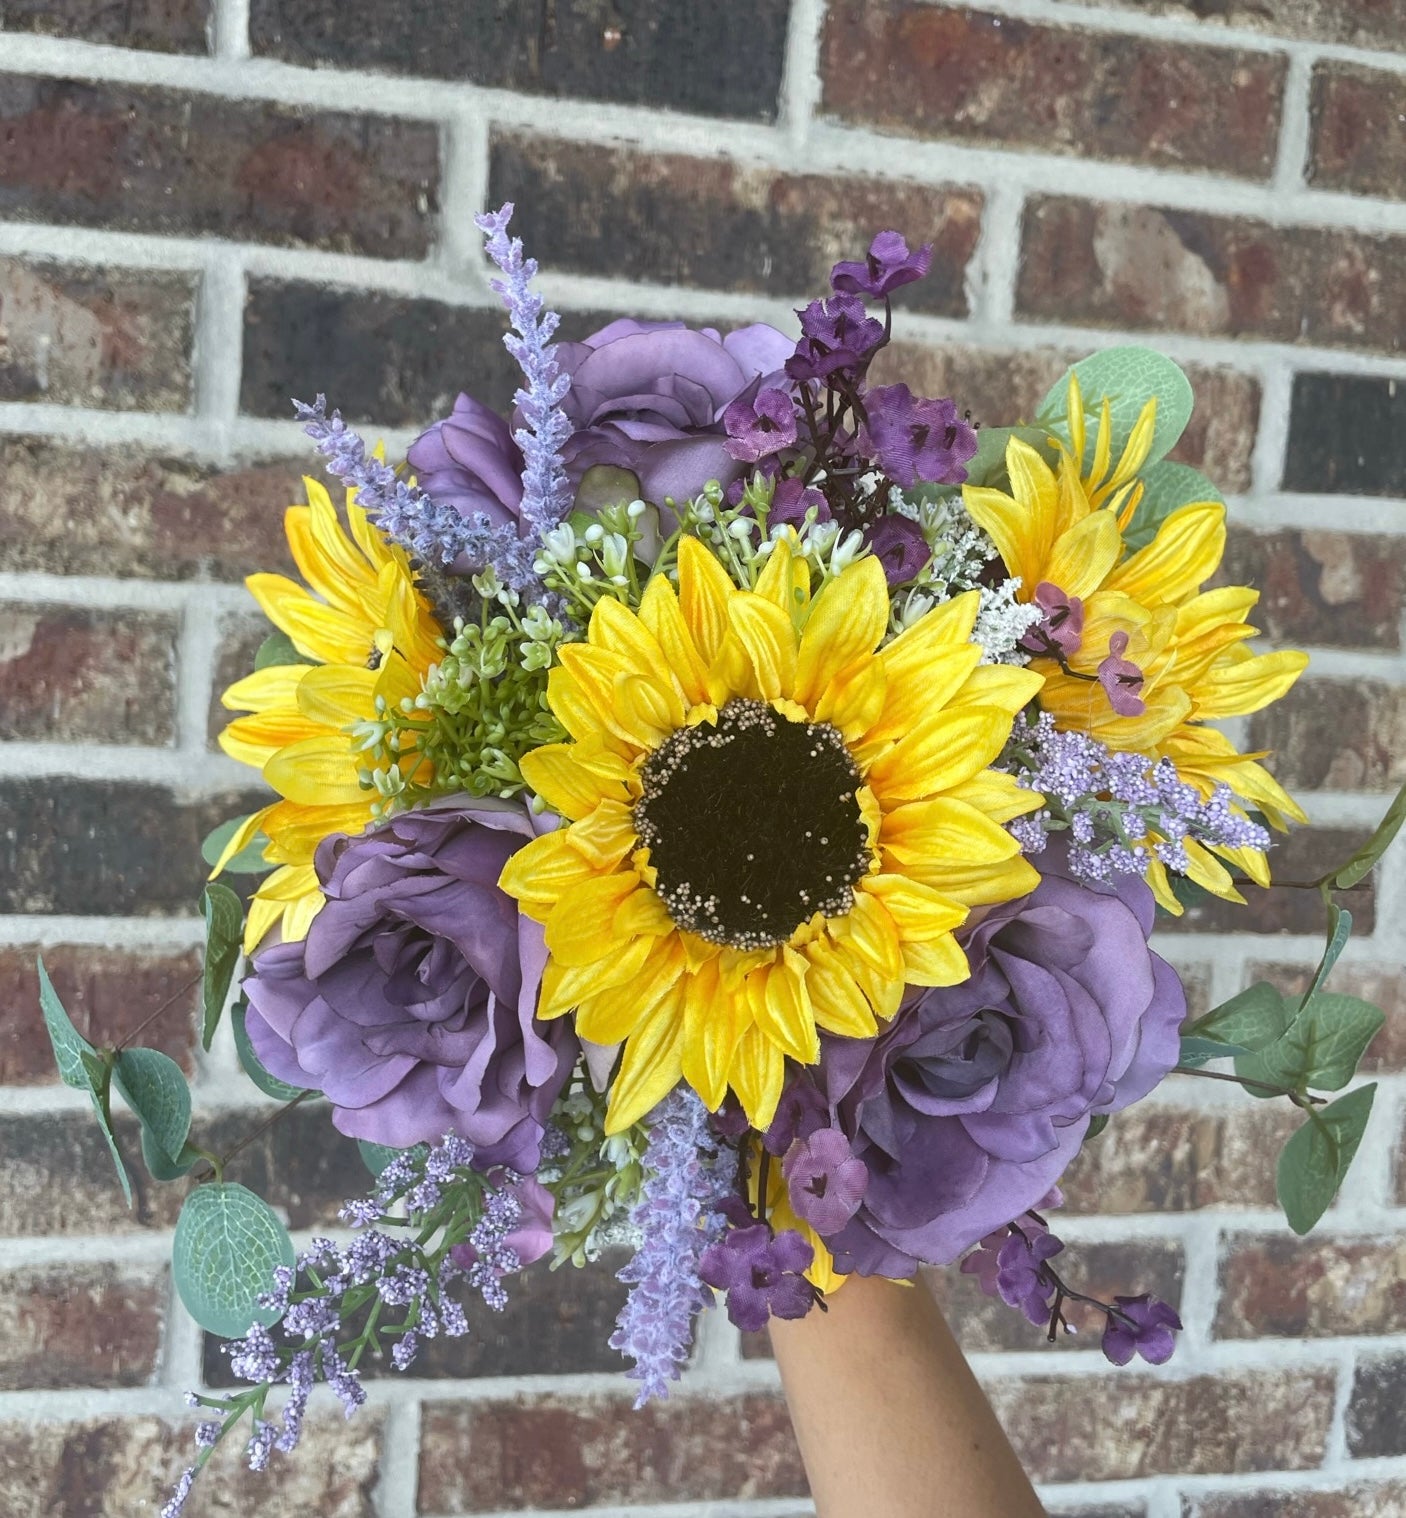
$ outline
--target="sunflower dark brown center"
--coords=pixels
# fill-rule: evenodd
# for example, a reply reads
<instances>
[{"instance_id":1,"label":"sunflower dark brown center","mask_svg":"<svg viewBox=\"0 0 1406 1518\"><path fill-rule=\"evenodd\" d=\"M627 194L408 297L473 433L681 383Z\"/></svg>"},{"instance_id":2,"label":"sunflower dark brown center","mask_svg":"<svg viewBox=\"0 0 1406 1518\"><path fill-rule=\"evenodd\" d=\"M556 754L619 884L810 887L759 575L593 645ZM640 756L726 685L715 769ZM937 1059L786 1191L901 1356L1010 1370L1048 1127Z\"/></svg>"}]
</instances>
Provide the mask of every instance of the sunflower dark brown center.
<instances>
[{"instance_id":1,"label":"sunflower dark brown center","mask_svg":"<svg viewBox=\"0 0 1406 1518\"><path fill-rule=\"evenodd\" d=\"M792 722L760 702L735 698L720 710L716 723L680 729L652 753L642 768L643 795L633 811L636 831L658 873L656 889L677 926L715 943L750 949L780 944L816 912L835 917L851 910L854 886L868 868L867 840L857 796L861 778L838 730L829 724Z\"/></svg>"}]
</instances>

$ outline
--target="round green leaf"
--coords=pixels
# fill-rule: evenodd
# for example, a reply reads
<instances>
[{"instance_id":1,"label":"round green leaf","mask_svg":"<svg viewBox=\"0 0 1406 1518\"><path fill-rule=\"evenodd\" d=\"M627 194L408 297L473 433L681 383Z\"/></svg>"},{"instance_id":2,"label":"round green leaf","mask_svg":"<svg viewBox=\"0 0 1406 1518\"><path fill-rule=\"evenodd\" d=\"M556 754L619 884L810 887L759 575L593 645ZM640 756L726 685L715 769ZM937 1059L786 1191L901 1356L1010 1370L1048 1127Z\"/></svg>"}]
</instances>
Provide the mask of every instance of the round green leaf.
<instances>
[{"instance_id":1,"label":"round green leaf","mask_svg":"<svg viewBox=\"0 0 1406 1518\"><path fill-rule=\"evenodd\" d=\"M1148 466L1141 472L1144 492L1127 530L1122 534L1127 552L1135 552L1150 543L1165 520L1182 506L1209 501L1224 504L1222 493L1203 473L1189 466L1164 459Z\"/></svg>"},{"instance_id":2,"label":"round green leaf","mask_svg":"<svg viewBox=\"0 0 1406 1518\"><path fill-rule=\"evenodd\" d=\"M1071 367L1078 377L1087 420L1086 466L1091 461L1102 401L1109 398L1113 437L1112 458L1116 463L1146 402L1155 396L1158 404L1148 465L1161 460L1180 438L1192 414L1194 398L1190 382L1180 368L1163 354L1138 346L1120 346L1098 352ZM1039 419L1049 423L1068 440L1067 414L1069 377L1068 372L1048 393L1040 408Z\"/></svg>"},{"instance_id":3,"label":"round green leaf","mask_svg":"<svg viewBox=\"0 0 1406 1518\"><path fill-rule=\"evenodd\" d=\"M284 1082L267 1071L258 1059L248 1035L246 1023L247 1006L241 1001L231 1010L231 1027L240 1064L255 1086L266 1095L280 1101L290 1101L303 1094L303 1089Z\"/></svg>"},{"instance_id":4,"label":"round green leaf","mask_svg":"<svg viewBox=\"0 0 1406 1518\"><path fill-rule=\"evenodd\" d=\"M168 1182L186 1175L201 1158L200 1152L188 1144L183 1145L179 1155L174 1161L154 1143L149 1129L142 1127L141 1144L143 1160L152 1178L159 1182Z\"/></svg>"},{"instance_id":5,"label":"round green leaf","mask_svg":"<svg viewBox=\"0 0 1406 1518\"><path fill-rule=\"evenodd\" d=\"M203 1010L202 1043L206 1051L210 1049L240 955L244 917L243 906L235 892L223 884L212 882L202 892L201 903L206 923L206 937L202 994Z\"/></svg>"},{"instance_id":6,"label":"round green leaf","mask_svg":"<svg viewBox=\"0 0 1406 1518\"><path fill-rule=\"evenodd\" d=\"M257 1297L273 1287L273 1272L279 1265L293 1267L296 1253L285 1228L265 1202L246 1188L234 1183L211 1183L198 1187L186 1200L177 1223L173 1243L173 1278L185 1307L200 1326L227 1339L244 1335L255 1321L270 1326L280 1315L258 1306Z\"/></svg>"},{"instance_id":7,"label":"round green leaf","mask_svg":"<svg viewBox=\"0 0 1406 1518\"><path fill-rule=\"evenodd\" d=\"M256 672L272 666L309 665L315 662L301 654L285 632L274 630L261 644L256 653L254 667Z\"/></svg>"},{"instance_id":8,"label":"round green leaf","mask_svg":"<svg viewBox=\"0 0 1406 1518\"><path fill-rule=\"evenodd\" d=\"M1360 1146L1377 1088L1375 1082L1351 1092L1324 1108L1310 1112L1307 1121L1290 1137L1279 1157L1276 1180L1277 1195L1292 1231L1302 1236L1314 1227L1333 1200Z\"/></svg>"},{"instance_id":9,"label":"round green leaf","mask_svg":"<svg viewBox=\"0 0 1406 1518\"><path fill-rule=\"evenodd\" d=\"M264 851L269 840L261 831L222 867L225 873L267 873L274 866L264 859ZM218 862L225 848L237 830L249 820L248 815L230 819L217 827L206 837L201 846L202 859L213 868Z\"/></svg>"},{"instance_id":10,"label":"round green leaf","mask_svg":"<svg viewBox=\"0 0 1406 1518\"><path fill-rule=\"evenodd\" d=\"M126 1049L118 1056L113 1078L117 1089L159 1149L173 1162L179 1159L189 1132L191 1117L191 1097L184 1074L173 1060L161 1052L143 1048Z\"/></svg>"}]
</instances>

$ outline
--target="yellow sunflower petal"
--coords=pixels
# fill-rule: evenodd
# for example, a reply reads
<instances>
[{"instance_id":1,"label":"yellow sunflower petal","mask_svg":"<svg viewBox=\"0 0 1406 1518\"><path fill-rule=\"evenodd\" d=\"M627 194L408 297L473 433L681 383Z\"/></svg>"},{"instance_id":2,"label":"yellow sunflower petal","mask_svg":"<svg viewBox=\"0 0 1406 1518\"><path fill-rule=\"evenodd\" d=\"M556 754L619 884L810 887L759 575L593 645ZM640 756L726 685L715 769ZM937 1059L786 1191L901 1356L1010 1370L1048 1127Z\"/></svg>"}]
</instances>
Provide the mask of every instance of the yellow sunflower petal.
<instances>
[{"instance_id":1,"label":"yellow sunflower petal","mask_svg":"<svg viewBox=\"0 0 1406 1518\"><path fill-rule=\"evenodd\" d=\"M795 700L810 709L833 679L876 648L888 628L889 600L883 568L875 556L860 559L823 587L811 605L800 640L793 691Z\"/></svg>"},{"instance_id":2,"label":"yellow sunflower petal","mask_svg":"<svg viewBox=\"0 0 1406 1518\"><path fill-rule=\"evenodd\" d=\"M297 688L297 706L308 720L337 730L374 711L374 700L379 676L377 672L364 667L328 664L309 668Z\"/></svg>"},{"instance_id":3,"label":"yellow sunflower petal","mask_svg":"<svg viewBox=\"0 0 1406 1518\"><path fill-rule=\"evenodd\" d=\"M933 794L969 779L996 759L1011 732L1008 714L985 707L934 712L872 762L865 780L887 806Z\"/></svg>"},{"instance_id":4,"label":"yellow sunflower petal","mask_svg":"<svg viewBox=\"0 0 1406 1518\"><path fill-rule=\"evenodd\" d=\"M639 613L640 619L659 645L666 665L673 673L688 705L696 705L707 700L707 667L695 644L672 586L664 575L656 575L649 582L642 597Z\"/></svg>"},{"instance_id":5,"label":"yellow sunflower petal","mask_svg":"<svg viewBox=\"0 0 1406 1518\"><path fill-rule=\"evenodd\" d=\"M751 1125L759 1131L765 1130L773 1120L784 1084L785 1060L782 1051L754 1025L740 1038L730 1072L731 1081Z\"/></svg>"},{"instance_id":6,"label":"yellow sunflower petal","mask_svg":"<svg viewBox=\"0 0 1406 1518\"><path fill-rule=\"evenodd\" d=\"M819 1044L806 981L808 963L802 955L788 946L783 946L776 962L747 978L746 989L753 1020L784 1054L804 1064L814 1064L819 1059Z\"/></svg>"},{"instance_id":7,"label":"yellow sunflower petal","mask_svg":"<svg viewBox=\"0 0 1406 1518\"><path fill-rule=\"evenodd\" d=\"M572 845L567 831L560 830L537 837L510 856L500 874L499 887L517 901L526 914L543 922L560 896L565 892L598 876L599 870Z\"/></svg>"},{"instance_id":8,"label":"yellow sunflower petal","mask_svg":"<svg viewBox=\"0 0 1406 1518\"><path fill-rule=\"evenodd\" d=\"M1101 585L1121 554L1122 542L1116 520L1109 512L1098 511L1092 513L1060 536L1044 569L1044 578L1070 596L1084 597Z\"/></svg>"},{"instance_id":9,"label":"yellow sunflower petal","mask_svg":"<svg viewBox=\"0 0 1406 1518\"><path fill-rule=\"evenodd\" d=\"M214 879L222 872L226 864L246 848L260 832L268 815L272 811L272 807L267 807L250 815L233 833L218 857L210 874L210 878Z\"/></svg>"},{"instance_id":10,"label":"yellow sunflower petal","mask_svg":"<svg viewBox=\"0 0 1406 1518\"><path fill-rule=\"evenodd\" d=\"M768 702L790 697L796 679L797 661L796 637L790 616L770 601L757 595L742 594L734 597L729 606L730 628L743 647L750 664L755 692L760 699Z\"/></svg>"},{"instance_id":11,"label":"yellow sunflower petal","mask_svg":"<svg viewBox=\"0 0 1406 1518\"><path fill-rule=\"evenodd\" d=\"M669 999L681 988L687 967L685 954L677 940L642 940L651 947L635 981L605 986L578 1001L575 1023L580 1036L594 1042L608 1045L620 1042L642 1028L663 1009L673 1005Z\"/></svg>"},{"instance_id":12,"label":"yellow sunflower petal","mask_svg":"<svg viewBox=\"0 0 1406 1518\"><path fill-rule=\"evenodd\" d=\"M686 536L681 540L678 553L679 599L683 616L704 665L711 665L718 654L729 627L728 604L736 589L719 562L697 539Z\"/></svg>"},{"instance_id":13,"label":"yellow sunflower petal","mask_svg":"<svg viewBox=\"0 0 1406 1518\"><path fill-rule=\"evenodd\" d=\"M604 1128L608 1136L620 1133L645 1116L672 1090L682 1077L682 1051L684 1026L682 989L676 986L647 1023L625 1041L621 1062L613 1083Z\"/></svg>"},{"instance_id":14,"label":"yellow sunflower petal","mask_svg":"<svg viewBox=\"0 0 1406 1518\"><path fill-rule=\"evenodd\" d=\"M1194 593L1219 565L1225 546L1225 507L1218 502L1203 502L1184 505L1167 516L1151 543L1133 555L1109 577L1105 585L1149 606L1181 601Z\"/></svg>"},{"instance_id":15,"label":"yellow sunflower petal","mask_svg":"<svg viewBox=\"0 0 1406 1518\"><path fill-rule=\"evenodd\" d=\"M790 537L778 539L755 586L755 593L774 604L788 616L796 626L801 625L810 602L811 570L807 559L794 553Z\"/></svg>"},{"instance_id":16,"label":"yellow sunflower petal","mask_svg":"<svg viewBox=\"0 0 1406 1518\"><path fill-rule=\"evenodd\" d=\"M225 753L236 760L260 769L275 755L288 746L321 734L321 729L295 708L276 708L238 718L226 724L217 736L217 740ZM344 741L341 745L345 750L348 746Z\"/></svg>"},{"instance_id":17,"label":"yellow sunflower petal","mask_svg":"<svg viewBox=\"0 0 1406 1518\"><path fill-rule=\"evenodd\" d=\"M366 799L367 792L360 782L361 764L343 734L306 737L282 748L263 765L264 779L285 799L306 805L329 806L349 805Z\"/></svg>"},{"instance_id":18,"label":"yellow sunflower petal","mask_svg":"<svg viewBox=\"0 0 1406 1518\"><path fill-rule=\"evenodd\" d=\"M358 663L367 660L373 645L365 617L322 603L294 581L277 574L256 574L246 578L246 586L269 620L289 637L300 654L327 663Z\"/></svg>"},{"instance_id":19,"label":"yellow sunflower petal","mask_svg":"<svg viewBox=\"0 0 1406 1518\"><path fill-rule=\"evenodd\" d=\"M681 1062L683 1075L709 1109L716 1111L726 1094L737 1044L751 1025L751 1009L746 996L724 994L720 989L717 973L717 960L706 961L684 984L684 1044Z\"/></svg>"},{"instance_id":20,"label":"yellow sunflower petal","mask_svg":"<svg viewBox=\"0 0 1406 1518\"><path fill-rule=\"evenodd\" d=\"M831 947L817 939L800 950L809 963L806 983L817 1025L825 1031L847 1037L867 1038L876 1035L878 1025L872 1007L852 975L836 958Z\"/></svg>"},{"instance_id":21,"label":"yellow sunflower petal","mask_svg":"<svg viewBox=\"0 0 1406 1518\"><path fill-rule=\"evenodd\" d=\"M1253 655L1238 647L1215 663L1195 687L1197 717L1213 720L1254 712L1281 698L1295 682L1309 662L1308 655L1296 650L1285 650L1263 655Z\"/></svg>"},{"instance_id":22,"label":"yellow sunflower petal","mask_svg":"<svg viewBox=\"0 0 1406 1518\"><path fill-rule=\"evenodd\" d=\"M618 950L623 945L614 925L616 912L624 901L639 886L639 876L632 870L623 870L613 874L595 877L570 887L559 897L545 923L546 945L553 958L565 965L585 965L602 959Z\"/></svg>"},{"instance_id":23,"label":"yellow sunflower petal","mask_svg":"<svg viewBox=\"0 0 1406 1518\"><path fill-rule=\"evenodd\" d=\"M561 816L574 821L586 816L603 800L628 802L628 794L622 783L605 779L582 765L571 744L553 744L534 750L523 757L520 768L527 785Z\"/></svg>"},{"instance_id":24,"label":"yellow sunflower petal","mask_svg":"<svg viewBox=\"0 0 1406 1518\"><path fill-rule=\"evenodd\" d=\"M297 688L302 678L313 666L305 664L266 666L232 684L222 693L221 704L230 709L259 712L272 707L294 707L297 703Z\"/></svg>"}]
</instances>

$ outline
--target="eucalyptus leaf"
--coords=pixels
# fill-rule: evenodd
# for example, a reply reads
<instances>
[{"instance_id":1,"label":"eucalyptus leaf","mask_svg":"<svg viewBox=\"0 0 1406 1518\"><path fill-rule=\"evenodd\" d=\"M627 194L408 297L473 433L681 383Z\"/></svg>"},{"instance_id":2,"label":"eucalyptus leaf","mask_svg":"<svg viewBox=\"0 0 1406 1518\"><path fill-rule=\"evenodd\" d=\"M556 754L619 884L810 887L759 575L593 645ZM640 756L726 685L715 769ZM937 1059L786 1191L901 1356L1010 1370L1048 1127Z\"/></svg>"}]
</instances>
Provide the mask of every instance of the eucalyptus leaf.
<instances>
[{"instance_id":1,"label":"eucalyptus leaf","mask_svg":"<svg viewBox=\"0 0 1406 1518\"><path fill-rule=\"evenodd\" d=\"M1077 374L1087 419L1085 468L1092 458L1102 400L1109 398L1112 430L1111 460L1116 463L1146 402L1155 396L1158 405L1147 466L1164 458L1180 437L1192 414L1194 399L1191 384L1180 368L1166 356L1141 346L1120 346L1100 351L1072 366L1072 373ZM1065 374L1043 400L1037 417L1069 440L1068 417L1069 373Z\"/></svg>"},{"instance_id":2,"label":"eucalyptus leaf","mask_svg":"<svg viewBox=\"0 0 1406 1518\"><path fill-rule=\"evenodd\" d=\"M272 1075L260 1062L247 1032L247 1006L241 1001L231 1009L231 1027L240 1064L254 1085L263 1093L280 1101L290 1101L304 1095L304 1088L293 1086Z\"/></svg>"},{"instance_id":3,"label":"eucalyptus leaf","mask_svg":"<svg viewBox=\"0 0 1406 1518\"><path fill-rule=\"evenodd\" d=\"M1323 955L1300 1005L1304 1008L1318 994L1341 955L1351 935L1353 920L1351 912L1330 901L1328 905L1328 936Z\"/></svg>"},{"instance_id":4,"label":"eucalyptus leaf","mask_svg":"<svg viewBox=\"0 0 1406 1518\"><path fill-rule=\"evenodd\" d=\"M995 486L1009 484L1005 463L1007 446L1012 438L1018 438L1038 450L1050 460L1054 455L1047 431L1041 427L1021 426L1005 427L981 427L976 432L978 446L977 453L966 465L966 483L978 486Z\"/></svg>"},{"instance_id":5,"label":"eucalyptus leaf","mask_svg":"<svg viewBox=\"0 0 1406 1518\"><path fill-rule=\"evenodd\" d=\"M279 1313L258 1306L257 1296L272 1289L277 1266L293 1267L296 1252L285 1228L267 1204L250 1190L236 1183L216 1182L198 1186L185 1200L176 1226L172 1256L173 1278L185 1307L201 1327L226 1339L242 1336L256 1321L267 1326L278 1320Z\"/></svg>"},{"instance_id":6,"label":"eucalyptus leaf","mask_svg":"<svg viewBox=\"0 0 1406 1518\"><path fill-rule=\"evenodd\" d=\"M1263 1048L1277 1040L1289 1024L1293 1015L1281 992L1267 982L1256 982L1186 1027L1183 1044L1191 1037L1209 1040L1227 1046L1240 1046L1247 1052Z\"/></svg>"},{"instance_id":7,"label":"eucalyptus leaf","mask_svg":"<svg viewBox=\"0 0 1406 1518\"><path fill-rule=\"evenodd\" d=\"M256 672L272 666L309 665L315 662L301 654L286 633L275 629L261 644L255 656L254 667Z\"/></svg>"},{"instance_id":8,"label":"eucalyptus leaf","mask_svg":"<svg viewBox=\"0 0 1406 1518\"><path fill-rule=\"evenodd\" d=\"M117 1171L125 1200L130 1208L133 1202L130 1178L115 1137L110 1118L110 1087L111 1069L94 1048L75 1028L54 988L41 956L37 960L41 1010L50 1039L61 1080L70 1087L87 1093Z\"/></svg>"},{"instance_id":9,"label":"eucalyptus leaf","mask_svg":"<svg viewBox=\"0 0 1406 1518\"><path fill-rule=\"evenodd\" d=\"M1308 1233L1323 1215L1337 1193L1362 1140L1377 1088L1375 1082L1349 1093L1326 1107L1309 1113L1309 1120L1292 1135L1279 1156L1276 1181L1277 1195L1291 1229L1299 1235Z\"/></svg>"},{"instance_id":10,"label":"eucalyptus leaf","mask_svg":"<svg viewBox=\"0 0 1406 1518\"><path fill-rule=\"evenodd\" d=\"M123 1050L117 1057L113 1080L120 1094L158 1148L173 1162L180 1156L189 1133L191 1118L191 1096L184 1074L172 1059L157 1050L134 1048Z\"/></svg>"},{"instance_id":11,"label":"eucalyptus leaf","mask_svg":"<svg viewBox=\"0 0 1406 1518\"><path fill-rule=\"evenodd\" d=\"M1251 1053L1248 1049L1238 1044L1224 1043L1211 1038L1185 1034L1181 1039L1178 1066L1200 1068L1210 1061Z\"/></svg>"},{"instance_id":12,"label":"eucalyptus leaf","mask_svg":"<svg viewBox=\"0 0 1406 1518\"><path fill-rule=\"evenodd\" d=\"M259 874L271 870L274 866L263 858L264 850L269 841L266 835L259 831L248 844L223 865L224 872ZM233 835L250 819L246 816L231 819L215 828L202 843L201 850L203 860L213 869Z\"/></svg>"},{"instance_id":13,"label":"eucalyptus leaf","mask_svg":"<svg viewBox=\"0 0 1406 1518\"><path fill-rule=\"evenodd\" d=\"M1134 552L1150 543L1163 522L1183 505L1208 501L1224 504L1222 493L1205 475L1190 466L1164 459L1145 468L1141 473L1145 491L1122 538L1129 553Z\"/></svg>"},{"instance_id":14,"label":"eucalyptus leaf","mask_svg":"<svg viewBox=\"0 0 1406 1518\"><path fill-rule=\"evenodd\" d=\"M1340 1090L1352 1079L1362 1055L1385 1021L1384 1012L1366 1001L1350 996L1321 993L1300 1010L1281 1037L1256 1053L1237 1061L1236 1070L1242 1077L1301 1090Z\"/></svg>"},{"instance_id":15,"label":"eucalyptus leaf","mask_svg":"<svg viewBox=\"0 0 1406 1518\"><path fill-rule=\"evenodd\" d=\"M244 914L239 897L228 887L213 881L205 887L200 900L206 923L206 937L202 994L203 1010L202 1045L209 1050L221 1016L240 954Z\"/></svg>"},{"instance_id":16,"label":"eucalyptus leaf","mask_svg":"<svg viewBox=\"0 0 1406 1518\"><path fill-rule=\"evenodd\" d=\"M1349 889L1362 881L1381 858L1406 821L1406 785L1397 794L1387 812L1371 836L1331 878L1334 886L1339 889Z\"/></svg>"},{"instance_id":17,"label":"eucalyptus leaf","mask_svg":"<svg viewBox=\"0 0 1406 1518\"><path fill-rule=\"evenodd\" d=\"M149 1129L142 1127L141 1144L143 1160L153 1179L159 1182L168 1182L185 1176L202 1157L200 1152L187 1142L173 1161L153 1140Z\"/></svg>"}]
</instances>

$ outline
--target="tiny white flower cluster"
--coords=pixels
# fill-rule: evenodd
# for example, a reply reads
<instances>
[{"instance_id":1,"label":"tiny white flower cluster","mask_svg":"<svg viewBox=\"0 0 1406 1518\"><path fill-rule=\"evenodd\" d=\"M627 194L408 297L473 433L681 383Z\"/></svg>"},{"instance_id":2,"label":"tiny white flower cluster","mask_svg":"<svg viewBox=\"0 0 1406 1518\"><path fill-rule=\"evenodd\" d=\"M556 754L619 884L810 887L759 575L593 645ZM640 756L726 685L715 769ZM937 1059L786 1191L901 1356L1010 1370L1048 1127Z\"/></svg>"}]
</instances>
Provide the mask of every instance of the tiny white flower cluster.
<instances>
[{"instance_id":1,"label":"tiny white flower cluster","mask_svg":"<svg viewBox=\"0 0 1406 1518\"><path fill-rule=\"evenodd\" d=\"M557 1198L553 1221L553 1265L570 1262L578 1266L596 1260L604 1249L619 1243L639 1243L629 1222L643 1177L643 1157L647 1142L645 1130L638 1125L621 1134L607 1136L604 1132L605 1098L584 1083L568 1091L556 1104L552 1121L571 1141L571 1150L561 1161L541 1168L537 1179L554 1189Z\"/></svg>"}]
</instances>

